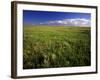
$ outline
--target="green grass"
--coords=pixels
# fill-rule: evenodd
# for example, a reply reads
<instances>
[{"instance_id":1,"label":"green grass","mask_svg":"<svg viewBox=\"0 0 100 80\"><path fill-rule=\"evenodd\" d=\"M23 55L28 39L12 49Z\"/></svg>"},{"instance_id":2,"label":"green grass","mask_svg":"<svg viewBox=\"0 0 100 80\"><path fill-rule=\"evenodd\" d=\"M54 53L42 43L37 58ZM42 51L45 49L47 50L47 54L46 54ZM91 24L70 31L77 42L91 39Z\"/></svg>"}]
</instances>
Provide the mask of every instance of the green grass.
<instances>
[{"instance_id":1,"label":"green grass","mask_svg":"<svg viewBox=\"0 0 100 80\"><path fill-rule=\"evenodd\" d=\"M23 38L24 36L23 47L24 48L23 51L24 55L23 56L23 69L43 68L47 68L62 67L66 67L83 66L87 66L91 65L91 59L90 44L91 38L90 31L90 27L69 27L57 26L53 27L47 26L24 26L24 33Z\"/></svg>"}]
</instances>

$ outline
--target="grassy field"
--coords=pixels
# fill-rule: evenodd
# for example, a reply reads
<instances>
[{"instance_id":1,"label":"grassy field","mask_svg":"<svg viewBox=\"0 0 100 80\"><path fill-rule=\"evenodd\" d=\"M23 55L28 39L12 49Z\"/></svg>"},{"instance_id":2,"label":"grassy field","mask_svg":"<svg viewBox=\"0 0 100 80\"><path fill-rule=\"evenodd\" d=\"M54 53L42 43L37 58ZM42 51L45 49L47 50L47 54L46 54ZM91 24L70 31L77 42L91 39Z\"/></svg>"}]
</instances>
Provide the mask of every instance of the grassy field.
<instances>
[{"instance_id":1,"label":"grassy field","mask_svg":"<svg viewBox=\"0 0 100 80\"><path fill-rule=\"evenodd\" d=\"M66 67L83 66L87 66L91 65L91 58L90 45L91 38L90 31L90 27L69 27L57 26L53 27L47 26L24 26L24 31L23 40L24 38L23 47L24 48L23 51L24 55L23 56L23 69L43 68L47 68L62 67Z\"/></svg>"}]
</instances>

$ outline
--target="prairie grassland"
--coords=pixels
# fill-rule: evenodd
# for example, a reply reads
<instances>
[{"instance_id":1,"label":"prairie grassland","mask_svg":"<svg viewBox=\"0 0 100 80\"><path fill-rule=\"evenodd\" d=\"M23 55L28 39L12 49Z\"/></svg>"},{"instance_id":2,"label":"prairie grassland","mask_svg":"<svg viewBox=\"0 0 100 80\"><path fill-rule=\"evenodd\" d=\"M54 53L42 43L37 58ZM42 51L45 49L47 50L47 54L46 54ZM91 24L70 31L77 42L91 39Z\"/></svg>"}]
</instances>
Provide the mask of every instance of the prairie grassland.
<instances>
[{"instance_id":1,"label":"prairie grassland","mask_svg":"<svg viewBox=\"0 0 100 80\"><path fill-rule=\"evenodd\" d=\"M90 27L75 27L57 26L52 27L48 26L24 26L23 45L23 69L27 69L42 68L47 68L62 67L66 67L83 66L87 66L91 65L91 56L90 43L91 43Z\"/></svg>"}]
</instances>

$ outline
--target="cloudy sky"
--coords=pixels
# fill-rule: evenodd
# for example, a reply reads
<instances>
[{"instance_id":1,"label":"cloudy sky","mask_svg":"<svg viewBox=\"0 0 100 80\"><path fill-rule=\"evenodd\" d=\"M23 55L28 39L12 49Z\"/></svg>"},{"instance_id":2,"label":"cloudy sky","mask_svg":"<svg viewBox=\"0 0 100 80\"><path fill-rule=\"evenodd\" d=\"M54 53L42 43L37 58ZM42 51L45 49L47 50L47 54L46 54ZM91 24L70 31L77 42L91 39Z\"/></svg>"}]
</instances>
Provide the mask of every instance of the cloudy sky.
<instances>
[{"instance_id":1,"label":"cloudy sky","mask_svg":"<svg viewBox=\"0 0 100 80\"><path fill-rule=\"evenodd\" d=\"M51 26L56 25L57 25L61 26L59 25L64 26L83 26L81 27L85 26L83 27L89 27L91 23L90 22L91 18L91 14L87 13L82 13L68 12L58 12L44 11L35 11L27 10L23 10L23 22L24 24L37 25L53 25Z\"/></svg>"}]
</instances>

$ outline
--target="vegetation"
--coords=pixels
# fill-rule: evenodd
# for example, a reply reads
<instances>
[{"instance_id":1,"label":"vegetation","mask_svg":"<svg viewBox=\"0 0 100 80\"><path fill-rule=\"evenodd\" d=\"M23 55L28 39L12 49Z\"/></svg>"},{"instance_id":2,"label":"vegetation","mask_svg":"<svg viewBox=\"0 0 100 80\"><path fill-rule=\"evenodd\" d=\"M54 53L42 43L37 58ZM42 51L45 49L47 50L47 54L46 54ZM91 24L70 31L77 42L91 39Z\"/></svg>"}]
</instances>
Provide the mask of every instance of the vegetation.
<instances>
[{"instance_id":1,"label":"vegetation","mask_svg":"<svg viewBox=\"0 0 100 80\"><path fill-rule=\"evenodd\" d=\"M88 66L92 63L90 62L91 60L90 44L91 38L90 31L90 27L75 27L57 26L51 26L53 27L47 26L24 26L24 30L23 51L24 55L23 56L23 69L43 68L48 68L61 67L65 67L84 66Z\"/></svg>"}]
</instances>

